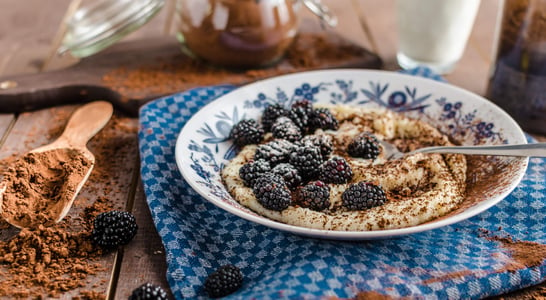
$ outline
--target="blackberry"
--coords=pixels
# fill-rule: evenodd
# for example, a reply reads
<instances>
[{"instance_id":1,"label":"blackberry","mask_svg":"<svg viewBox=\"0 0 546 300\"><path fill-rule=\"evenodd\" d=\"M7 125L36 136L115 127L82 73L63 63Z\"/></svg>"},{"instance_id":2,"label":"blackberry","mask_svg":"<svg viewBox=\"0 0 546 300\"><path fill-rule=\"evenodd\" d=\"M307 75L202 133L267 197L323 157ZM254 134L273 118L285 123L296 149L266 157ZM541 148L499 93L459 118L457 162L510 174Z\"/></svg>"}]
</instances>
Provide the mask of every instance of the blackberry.
<instances>
[{"instance_id":1,"label":"blackberry","mask_svg":"<svg viewBox=\"0 0 546 300\"><path fill-rule=\"evenodd\" d=\"M350 156L354 157L358 157L366 159L374 159L378 156L380 152L379 143L376 137L371 134L367 133L362 133L354 138L352 142L347 146L347 152Z\"/></svg>"},{"instance_id":2,"label":"blackberry","mask_svg":"<svg viewBox=\"0 0 546 300\"><path fill-rule=\"evenodd\" d=\"M243 275L240 269L233 265L229 264L220 267L215 271L213 273L209 274L204 283L204 288L209 297L213 298L217 298L226 296L236 291L242 287L243 281Z\"/></svg>"},{"instance_id":3,"label":"blackberry","mask_svg":"<svg viewBox=\"0 0 546 300\"><path fill-rule=\"evenodd\" d=\"M262 144L257 147L254 157L255 160L259 160L262 159L270 163L272 167L280 163L287 162L289 157L290 152L292 152L295 146L294 144L286 140L282 139L276 139L264 144Z\"/></svg>"},{"instance_id":4,"label":"blackberry","mask_svg":"<svg viewBox=\"0 0 546 300\"><path fill-rule=\"evenodd\" d=\"M308 116L309 115L312 113L313 109L313 103L309 100L305 100L305 99L303 100L299 100L292 103L291 108L300 108L304 110Z\"/></svg>"},{"instance_id":5,"label":"blackberry","mask_svg":"<svg viewBox=\"0 0 546 300\"><path fill-rule=\"evenodd\" d=\"M114 248L118 246L128 244L133 238L136 235L138 228L135 218L130 212L114 210L112 211L104 212L96 216L94 220L94 227L92 231L92 238L95 243L101 247L108 249L109 248Z\"/></svg>"},{"instance_id":6,"label":"blackberry","mask_svg":"<svg viewBox=\"0 0 546 300\"><path fill-rule=\"evenodd\" d=\"M331 158L325 162L320 166L319 173L319 179L326 183L341 184L349 182L353 178L353 173L351 167L344 158L335 156Z\"/></svg>"},{"instance_id":7,"label":"blackberry","mask_svg":"<svg viewBox=\"0 0 546 300\"><path fill-rule=\"evenodd\" d=\"M298 189L296 196L296 203L302 207L309 208L316 211L321 211L329 208L330 204L329 198L330 196L330 189L328 185L318 179L317 181L311 181L306 185Z\"/></svg>"},{"instance_id":8,"label":"blackberry","mask_svg":"<svg viewBox=\"0 0 546 300\"><path fill-rule=\"evenodd\" d=\"M310 117L309 122L310 131L313 132L317 129L330 130L337 130L339 126L338 120L336 119L328 108L318 108L313 110Z\"/></svg>"},{"instance_id":9,"label":"blackberry","mask_svg":"<svg viewBox=\"0 0 546 300\"><path fill-rule=\"evenodd\" d=\"M277 174L271 173L273 172L268 172L258 177L255 181L253 187L259 184L262 185L266 183L273 183L279 185L286 185L286 182L285 182L283 177Z\"/></svg>"},{"instance_id":10,"label":"blackberry","mask_svg":"<svg viewBox=\"0 0 546 300\"><path fill-rule=\"evenodd\" d=\"M386 198L385 193L381 187L372 183L362 181L351 185L346 189L342 195L342 202L343 206L350 210L363 210L371 208L377 206L382 205L386 202Z\"/></svg>"},{"instance_id":11,"label":"blackberry","mask_svg":"<svg viewBox=\"0 0 546 300\"><path fill-rule=\"evenodd\" d=\"M291 142L296 142L302 138L302 134L300 128L294 124L294 123L290 118L286 117L278 117L271 127L271 132L274 138L283 139L287 140Z\"/></svg>"},{"instance_id":12,"label":"blackberry","mask_svg":"<svg viewBox=\"0 0 546 300\"><path fill-rule=\"evenodd\" d=\"M322 156L325 158L331 154L333 150L333 145L332 138L330 135L322 134L314 134L310 135L307 135L302 138L299 143L300 145L307 146L314 146L319 148Z\"/></svg>"},{"instance_id":13,"label":"blackberry","mask_svg":"<svg viewBox=\"0 0 546 300\"><path fill-rule=\"evenodd\" d=\"M233 126L229 134L229 138L234 139L234 144L240 147L250 144L258 144L262 140L264 135L264 131L261 125L253 119L243 119Z\"/></svg>"},{"instance_id":14,"label":"blackberry","mask_svg":"<svg viewBox=\"0 0 546 300\"><path fill-rule=\"evenodd\" d=\"M278 117L285 116L288 114L288 110L283 107L282 105L277 103L278 104L273 104L266 107L263 112L261 120L263 127L265 131L270 131L271 129L272 124L275 122Z\"/></svg>"},{"instance_id":15,"label":"blackberry","mask_svg":"<svg viewBox=\"0 0 546 300\"><path fill-rule=\"evenodd\" d=\"M167 300L168 298L167 293L159 286L154 285L150 283L145 283L132 291L132 293L127 300Z\"/></svg>"},{"instance_id":16,"label":"blackberry","mask_svg":"<svg viewBox=\"0 0 546 300\"><path fill-rule=\"evenodd\" d=\"M251 161L243 165L239 170L239 176L247 187L252 187L256 179L267 172L271 171L270 163L264 160L260 159L259 160Z\"/></svg>"},{"instance_id":17,"label":"blackberry","mask_svg":"<svg viewBox=\"0 0 546 300\"><path fill-rule=\"evenodd\" d=\"M255 195L258 202L267 209L277 211L281 211L287 208L291 203L291 193L283 178L279 175L269 173L264 175L257 179L253 187L253 191Z\"/></svg>"},{"instance_id":18,"label":"blackberry","mask_svg":"<svg viewBox=\"0 0 546 300\"><path fill-rule=\"evenodd\" d=\"M309 130L309 118L310 116L308 111L303 107L297 106L293 106L289 111L287 115L300 130L304 136Z\"/></svg>"},{"instance_id":19,"label":"blackberry","mask_svg":"<svg viewBox=\"0 0 546 300\"><path fill-rule=\"evenodd\" d=\"M317 173L320 166L323 162L323 158L320 151L318 147L312 146L298 146L294 151L290 153L289 163L294 166L299 170L302 175L309 179L314 177Z\"/></svg>"},{"instance_id":20,"label":"blackberry","mask_svg":"<svg viewBox=\"0 0 546 300\"><path fill-rule=\"evenodd\" d=\"M285 182L290 189L293 189L300 185L302 181L302 179L297 169L293 166L287 163L281 163L273 168L271 172L278 175L282 176Z\"/></svg>"}]
</instances>

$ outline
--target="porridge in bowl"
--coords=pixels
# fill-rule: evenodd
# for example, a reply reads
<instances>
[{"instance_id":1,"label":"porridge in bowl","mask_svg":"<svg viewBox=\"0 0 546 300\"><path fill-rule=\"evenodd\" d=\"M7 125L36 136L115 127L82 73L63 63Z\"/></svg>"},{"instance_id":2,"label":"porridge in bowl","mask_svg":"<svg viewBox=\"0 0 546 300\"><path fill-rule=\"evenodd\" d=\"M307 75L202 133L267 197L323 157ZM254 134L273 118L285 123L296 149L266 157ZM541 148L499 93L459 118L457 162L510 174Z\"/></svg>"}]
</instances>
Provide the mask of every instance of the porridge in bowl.
<instances>
[{"instance_id":1,"label":"porridge in bowl","mask_svg":"<svg viewBox=\"0 0 546 300\"><path fill-rule=\"evenodd\" d=\"M388 110L338 105L314 105L304 99L287 108L277 105L271 105L267 107L259 120L242 120L231 129L230 137L241 150L222 170L221 177L228 191L236 201L257 213L270 219L284 223L308 228L343 231L363 231L393 229L415 226L443 216L457 208L464 199L467 163L463 154L413 154L397 160L386 160L378 141L383 140L394 144L404 152L425 146L440 145L451 145L448 137L426 122L406 117Z\"/></svg>"}]
</instances>

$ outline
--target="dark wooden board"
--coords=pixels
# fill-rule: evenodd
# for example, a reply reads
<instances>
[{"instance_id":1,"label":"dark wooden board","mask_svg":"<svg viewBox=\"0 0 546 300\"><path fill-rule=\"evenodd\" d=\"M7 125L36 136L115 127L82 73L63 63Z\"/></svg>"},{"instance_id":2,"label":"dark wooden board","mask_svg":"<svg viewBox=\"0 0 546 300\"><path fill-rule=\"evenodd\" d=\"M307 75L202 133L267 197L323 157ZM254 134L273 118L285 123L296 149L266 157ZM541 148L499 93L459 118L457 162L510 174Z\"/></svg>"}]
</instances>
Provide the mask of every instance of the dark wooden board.
<instances>
[{"instance_id":1,"label":"dark wooden board","mask_svg":"<svg viewBox=\"0 0 546 300\"><path fill-rule=\"evenodd\" d=\"M376 69L382 67L382 61L377 55L333 33L320 33L320 39L316 39L317 33L300 33L300 38L296 39L292 49L307 51L313 55L306 62L296 57L286 57L275 66L253 70L228 70L214 67L195 61L181 51L180 46L174 37L160 37L120 43L98 54L83 59L74 65L63 69L35 74L24 74L0 78L0 113L19 113L59 105L79 103L100 99L111 101L117 108L131 116L137 116L139 107L151 99L199 86L214 84L243 84L256 80L282 74L313 69L334 68L369 68ZM127 85L127 80L136 73L143 80L137 85ZM330 50L321 52L317 51L309 52L319 47L313 43L329 44ZM336 56L336 50L346 48L345 54ZM3 82L10 82L7 89L1 87ZM185 77L178 80L174 82L173 77ZM166 80L157 81L158 77Z\"/></svg>"}]
</instances>

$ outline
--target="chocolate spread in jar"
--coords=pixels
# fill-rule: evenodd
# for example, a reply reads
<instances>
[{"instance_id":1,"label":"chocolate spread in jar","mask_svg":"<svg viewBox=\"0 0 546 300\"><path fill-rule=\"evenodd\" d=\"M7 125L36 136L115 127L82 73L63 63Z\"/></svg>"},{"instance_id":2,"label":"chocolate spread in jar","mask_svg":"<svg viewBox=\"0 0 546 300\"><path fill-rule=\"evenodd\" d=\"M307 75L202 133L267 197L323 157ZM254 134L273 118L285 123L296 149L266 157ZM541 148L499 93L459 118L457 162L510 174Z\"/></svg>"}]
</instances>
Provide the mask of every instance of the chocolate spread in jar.
<instances>
[{"instance_id":1,"label":"chocolate spread in jar","mask_svg":"<svg viewBox=\"0 0 546 300\"><path fill-rule=\"evenodd\" d=\"M178 38L192 54L213 64L221 66L240 68L262 66L274 63L282 57L292 42L297 33L298 21L297 12L299 5L297 1L289 0L197 0L179 0L177 9L178 13Z\"/></svg>"}]
</instances>

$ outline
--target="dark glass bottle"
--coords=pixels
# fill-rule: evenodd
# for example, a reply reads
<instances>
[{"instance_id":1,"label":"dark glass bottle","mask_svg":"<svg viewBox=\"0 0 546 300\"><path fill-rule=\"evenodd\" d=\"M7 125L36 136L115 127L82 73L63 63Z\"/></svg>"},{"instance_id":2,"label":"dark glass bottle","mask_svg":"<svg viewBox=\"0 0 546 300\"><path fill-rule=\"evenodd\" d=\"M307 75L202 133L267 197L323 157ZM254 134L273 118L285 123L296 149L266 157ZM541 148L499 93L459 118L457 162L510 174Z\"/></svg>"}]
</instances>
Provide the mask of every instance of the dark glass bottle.
<instances>
[{"instance_id":1,"label":"dark glass bottle","mask_svg":"<svg viewBox=\"0 0 546 300\"><path fill-rule=\"evenodd\" d=\"M510 114L520 125L526 131L546 134L546 0L505 0L502 9L502 14L498 30L497 51L493 65L486 97L493 101Z\"/></svg>"}]
</instances>

